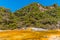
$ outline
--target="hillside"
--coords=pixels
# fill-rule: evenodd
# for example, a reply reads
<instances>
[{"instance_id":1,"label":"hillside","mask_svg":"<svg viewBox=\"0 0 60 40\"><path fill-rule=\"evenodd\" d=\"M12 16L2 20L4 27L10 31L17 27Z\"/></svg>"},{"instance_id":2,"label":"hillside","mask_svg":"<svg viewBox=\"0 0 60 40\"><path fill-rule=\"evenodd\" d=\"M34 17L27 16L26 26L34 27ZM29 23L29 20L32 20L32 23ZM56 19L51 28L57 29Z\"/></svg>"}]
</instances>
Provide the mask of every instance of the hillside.
<instances>
[{"instance_id":1,"label":"hillside","mask_svg":"<svg viewBox=\"0 0 60 40\"><path fill-rule=\"evenodd\" d=\"M35 3L33 3L29 5L24 7L24 8L21 9L16 11L14 14L19 18L20 18L21 23L19 24L24 26L21 27L35 27L49 29L57 29L58 27L57 28L58 21L60 20L59 17L60 12L59 14L60 8L60 7L59 7L55 4L51 6L42 6L41 4Z\"/></svg>"},{"instance_id":2,"label":"hillside","mask_svg":"<svg viewBox=\"0 0 60 40\"><path fill-rule=\"evenodd\" d=\"M51 6L42 6L41 4L37 3L33 3L29 5L24 7L24 8L18 10L13 13L8 9L4 8L5 7L0 7L0 29L4 30L7 29L5 30L12 29L10 30L15 29L19 29L29 27L33 27L47 29L52 29L50 30L56 29L60 29L60 7L55 4Z\"/></svg>"}]
</instances>

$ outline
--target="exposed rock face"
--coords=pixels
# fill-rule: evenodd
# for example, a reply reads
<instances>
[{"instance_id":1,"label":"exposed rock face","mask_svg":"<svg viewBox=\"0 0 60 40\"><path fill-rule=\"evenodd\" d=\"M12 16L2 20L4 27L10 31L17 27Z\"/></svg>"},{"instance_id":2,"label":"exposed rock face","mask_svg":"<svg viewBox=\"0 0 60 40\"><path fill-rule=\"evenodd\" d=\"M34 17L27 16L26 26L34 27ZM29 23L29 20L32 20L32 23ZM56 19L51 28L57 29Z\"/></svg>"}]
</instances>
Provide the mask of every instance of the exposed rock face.
<instances>
[{"instance_id":1,"label":"exposed rock face","mask_svg":"<svg viewBox=\"0 0 60 40\"><path fill-rule=\"evenodd\" d=\"M44 8L41 6L39 5L41 4L38 4L39 10L42 12L49 10L45 8Z\"/></svg>"},{"instance_id":2,"label":"exposed rock face","mask_svg":"<svg viewBox=\"0 0 60 40\"><path fill-rule=\"evenodd\" d=\"M58 21L56 25L58 30L59 28L60 30L60 21Z\"/></svg>"}]
</instances>

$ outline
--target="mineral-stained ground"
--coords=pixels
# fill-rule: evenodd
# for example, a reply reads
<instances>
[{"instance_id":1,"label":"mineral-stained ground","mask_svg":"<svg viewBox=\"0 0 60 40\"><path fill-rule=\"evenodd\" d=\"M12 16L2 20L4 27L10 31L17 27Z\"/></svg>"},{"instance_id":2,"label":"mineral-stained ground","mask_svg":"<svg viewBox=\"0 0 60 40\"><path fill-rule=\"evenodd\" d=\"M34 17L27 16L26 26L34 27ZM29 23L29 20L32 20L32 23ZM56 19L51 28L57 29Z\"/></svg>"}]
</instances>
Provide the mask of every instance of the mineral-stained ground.
<instances>
[{"instance_id":1,"label":"mineral-stained ground","mask_svg":"<svg viewBox=\"0 0 60 40\"><path fill-rule=\"evenodd\" d=\"M0 40L60 40L60 32L58 31L53 30L52 32L52 30L46 31L41 31L37 32L39 31L34 31L22 30L12 30L8 31L1 31L0 34Z\"/></svg>"}]
</instances>

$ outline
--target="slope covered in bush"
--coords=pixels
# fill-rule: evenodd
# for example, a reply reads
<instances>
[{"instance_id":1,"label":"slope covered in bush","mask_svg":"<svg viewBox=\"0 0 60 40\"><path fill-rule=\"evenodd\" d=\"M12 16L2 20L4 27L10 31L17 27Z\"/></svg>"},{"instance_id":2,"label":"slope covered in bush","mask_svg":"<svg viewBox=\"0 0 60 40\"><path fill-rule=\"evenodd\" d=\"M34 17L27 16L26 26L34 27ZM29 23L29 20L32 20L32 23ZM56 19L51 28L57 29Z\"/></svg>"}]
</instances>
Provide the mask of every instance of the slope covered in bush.
<instances>
[{"instance_id":1,"label":"slope covered in bush","mask_svg":"<svg viewBox=\"0 0 60 40\"><path fill-rule=\"evenodd\" d=\"M19 29L23 27L35 27L49 29L55 29L60 28L60 7L55 4L51 6L42 6L41 4L35 3L33 3L29 5L24 7L24 8L18 10L13 13L8 9L1 7L0 8L0 29L18 29L19 27Z\"/></svg>"}]
</instances>

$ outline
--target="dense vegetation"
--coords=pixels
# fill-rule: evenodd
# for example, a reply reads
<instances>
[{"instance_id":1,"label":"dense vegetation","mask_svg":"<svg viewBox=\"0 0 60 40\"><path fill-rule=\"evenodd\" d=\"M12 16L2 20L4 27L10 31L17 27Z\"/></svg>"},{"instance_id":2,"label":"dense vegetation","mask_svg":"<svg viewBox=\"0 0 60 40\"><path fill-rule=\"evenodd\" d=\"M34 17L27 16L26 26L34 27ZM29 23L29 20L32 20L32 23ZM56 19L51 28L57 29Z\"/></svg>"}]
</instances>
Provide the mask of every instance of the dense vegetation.
<instances>
[{"instance_id":1,"label":"dense vegetation","mask_svg":"<svg viewBox=\"0 0 60 40\"><path fill-rule=\"evenodd\" d=\"M4 29L2 30L9 29L19 29L23 27L36 27L48 29L56 29L60 27L59 25L60 23L60 7L55 4L51 6L44 6L40 5L37 3L33 3L21 9L16 11L13 13L8 9L4 8L5 7L0 7L0 29ZM42 8L41 9L41 7L42 7ZM46 9L46 10L45 11L45 9ZM57 26L57 24L58 24L58 25Z\"/></svg>"}]
</instances>

